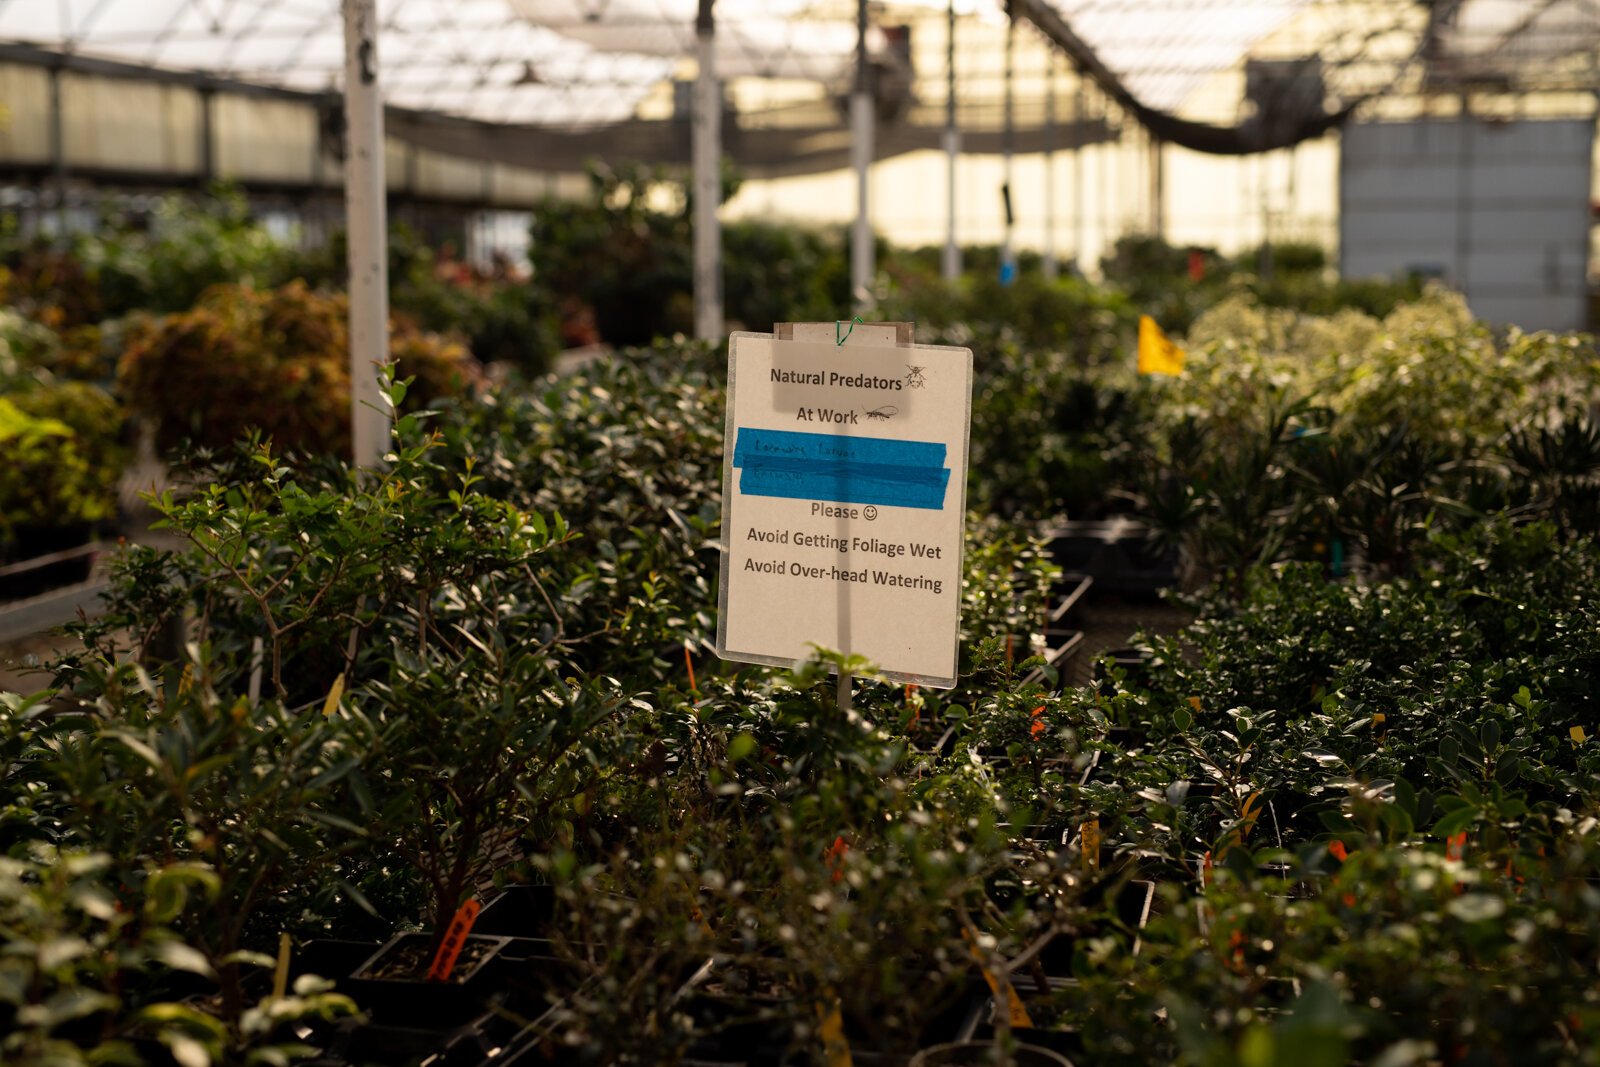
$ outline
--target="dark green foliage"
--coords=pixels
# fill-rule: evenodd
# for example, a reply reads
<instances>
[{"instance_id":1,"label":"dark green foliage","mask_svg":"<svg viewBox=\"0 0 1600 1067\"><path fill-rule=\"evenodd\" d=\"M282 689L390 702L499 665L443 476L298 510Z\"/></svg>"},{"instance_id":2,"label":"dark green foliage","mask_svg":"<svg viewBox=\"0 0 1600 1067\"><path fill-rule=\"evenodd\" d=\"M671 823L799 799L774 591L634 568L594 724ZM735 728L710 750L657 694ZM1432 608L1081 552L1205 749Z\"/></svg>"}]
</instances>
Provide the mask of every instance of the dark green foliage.
<instances>
[{"instance_id":1,"label":"dark green foliage","mask_svg":"<svg viewBox=\"0 0 1600 1067\"><path fill-rule=\"evenodd\" d=\"M1349 314L1327 322L1235 301L1207 316L1186 377L1151 382L1114 365L1138 304L1072 283L967 284L961 297L1007 307L1030 340L981 324L962 619L960 686L937 692L886 683L866 663L824 650L788 671L714 660L725 358L705 346L667 344L399 422L386 469L359 476L330 461L288 465L258 446L196 460L188 491L156 501L187 551L129 550L114 567L108 619L76 628L85 646L54 665L59 690L36 701L7 697L0 719L0 852L0 925L18 946L0 969L0 1011L28 1007L18 1040L158 1059L152 1037L186 1062L279 1062L291 1017L324 1049L339 1040L318 1016L344 1006L305 995L251 1008L278 935L380 937L398 923L440 930L491 879L549 882L556 902L544 964L505 964L502 1012L557 1062L669 1063L721 1053L706 1039L759 1033L774 1057L817 1058L834 1007L856 1051L903 1059L946 1011L1009 981L1039 1029L1107 1064L1583 1063L1600 1011L1593 980L1600 923L1600 702L1600 552L1592 538L1600 449L1588 414L1594 350L1580 338L1493 336L1436 296L1378 322ZM1068 688L1033 655L1057 574L1030 519L1106 512L1138 488L1146 515L1187 554L1200 620L1090 688ZM615 184L603 206L554 215L599 241L621 224L680 241L682 218L644 211L643 187ZM682 262L643 239L627 248L669 306ZM36 947L65 937L94 945L41 977ZM784 260L804 245L754 230L750 255ZM215 998L171 1008L179 968ZM1140 925L1136 879L1160 881L1149 926ZM769 314L829 319L806 292ZM856 675L853 708L840 710L834 673ZM1006 1042L1005 994L982 1036ZM1164 269L1177 269L1172 249L1129 248ZM103 1046L48 1004L93 1020ZM36 851L74 849L49 870Z\"/></svg>"},{"instance_id":2,"label":"dark green foliage","mask_svg":"<svg viewBox=\"0 0 1600 1067\"><path fill-rule=\"evenodd\" d=\"M551 291L568 314L590 309L601 340L619 346L645 345L656 338L693 333L694 321L691 209L680 188L655 172L638 167L591 170L592 195L587 201L547 200L534 210L531 254L536 280ZM826 321L845 316L851 304L848 267L840 235L758 222L731 222L722 226L725 316L734 328L768 332L779 321ZM675 199L680 207L662 209L651 204Z\"/></svg>"}]
</instances>

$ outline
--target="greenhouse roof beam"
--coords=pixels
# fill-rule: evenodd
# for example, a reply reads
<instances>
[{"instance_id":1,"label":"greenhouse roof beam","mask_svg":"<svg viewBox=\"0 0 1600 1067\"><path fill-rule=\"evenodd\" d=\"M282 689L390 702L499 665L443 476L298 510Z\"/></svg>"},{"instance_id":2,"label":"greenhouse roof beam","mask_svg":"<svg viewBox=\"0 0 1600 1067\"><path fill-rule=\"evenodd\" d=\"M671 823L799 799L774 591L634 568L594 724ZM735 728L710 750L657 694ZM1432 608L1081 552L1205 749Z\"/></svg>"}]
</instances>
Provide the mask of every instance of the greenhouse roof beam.
<instances>
[{"instance_id":1,"label":"greenhouse roof beam","mask_svg":"<svg viewBox=\"0 0 1600 1067\"><path fill-rule=\"evenodd\" d=\"M209 73L158 68L141 64L50 50L27 44L0 41L0 62L83 74L190 87L205 90L220 90L252 97L303 100L321 95Z\"/></svg>"},{"instance_id":2,"label":"greenhouse roof beam","mask_svg":"<svg viewBox=\"0 0 1600 1067\"><path fill-rule=\"evenodd\" d=\"M1191 121L1143 103L1127 86L1123 78L1103 61L1096 50L1081 36L1048 0L1009 0L1013 13L1031 22L1065 53L1080 71L1159 140L1210 155L1248 155L1286 148L1321 136L1346 122L1356 109L1376 94L1362 94L1334 111L1324 110L1296 117L1292 124L1266 124L1248 120L1232 127ZM1442 0L1430 7L1429 31L1459 6L1460 0ZM1425 32L1420 39L1425 42L1431 34ZM1413 60L1422 53L1420 43Z\"/></svg>"}]
</instances>

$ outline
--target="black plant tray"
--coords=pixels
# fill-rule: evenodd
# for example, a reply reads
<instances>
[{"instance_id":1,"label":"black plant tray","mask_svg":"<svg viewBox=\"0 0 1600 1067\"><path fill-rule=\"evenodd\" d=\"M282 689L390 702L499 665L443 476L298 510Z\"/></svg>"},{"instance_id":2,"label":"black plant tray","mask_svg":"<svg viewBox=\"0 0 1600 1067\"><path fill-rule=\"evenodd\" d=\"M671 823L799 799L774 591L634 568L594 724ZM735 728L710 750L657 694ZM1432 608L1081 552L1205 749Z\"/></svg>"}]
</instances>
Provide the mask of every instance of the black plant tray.
<instances>
[{"instance_id":1,"label":"black plant tray","mask_svg":"<svg viewBox=\"0 0 1600 1067\"><path fill-rule=\"evenodd\" d=\"M95 558L106 546L98 542L77 544L41 555L13 562L0 562L0 603L29 599L57 589L86 583L91 575Z\"/></svg>"},{"instance_id":2,"label":"black plant tray","mask_svg":"<svg viewBox=\"0 0 1600 1067\"><path fill-rule=\"evenodd\" d=\"M1091 577L1101 592L1129 596L1149 596L1176 584L1177 553L1157 546L1147 526L1127 516L1114 516L1103 520L1067 521L1058 524L1048 532L1050 556L1066 573Z\"/></svg>"},{"instance_id":3,"label":"black plant tray","mask_svg":"<svg viewBox=\"0 0 1600 1067\"><path fill-rule=\"evenodd\" d=\"M1157 901L1156 882L1144 880L1132 880L1124 883L1117 888L1114 909L1121 924L1134 931L1142 930L1148 921ZM1038 956L1043 972L1050 977L1070 977L1076 939L1058 935ZM1025 977L1017 976L1014 980L1027 986Z\"/></svg>"}]
</instances>

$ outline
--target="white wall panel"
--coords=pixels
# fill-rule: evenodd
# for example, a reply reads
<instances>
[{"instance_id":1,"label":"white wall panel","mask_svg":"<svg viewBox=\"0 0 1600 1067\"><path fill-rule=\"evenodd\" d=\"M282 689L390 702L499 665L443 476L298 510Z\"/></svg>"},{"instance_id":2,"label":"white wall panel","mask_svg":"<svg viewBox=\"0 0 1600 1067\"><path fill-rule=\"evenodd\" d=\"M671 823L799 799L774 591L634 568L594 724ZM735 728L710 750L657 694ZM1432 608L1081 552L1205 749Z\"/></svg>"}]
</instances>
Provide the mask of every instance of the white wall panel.
<instances>
[{"instance_id":1,"label":"white wall panel","mask_svg":"<svg viewBox=\"0 0 1600 1067\"><path fill-rule=\"evenodd\" d=\"M75 165L120 172L191 173L199 168L200 114L196 94L187 88L149 83L135 83L83 75L63 74L61 88L66 156Z\"/></svg>"},{"instance_id":2,"label":"white wall panel","mask_svg":"<svg viewBox=\"0 0 1600 1067\"><path fill-rule=\"evenodd\" d=\"M1588 120L1524 120L1508 122L1451 119L1351 125L1343 134L1340 197L1341 269L1347 276L1398 275L1414 270L1435 270L1464 291L1474 312L1491 321L1538 329L1580 329L1584 327L1594 123Z\"/></svg>"},{"instance_id":3,"label":"white wall panel","mask_svg":"<svg viewBox=\"0 0 1600 1067\"><path fill-rule=\"evenodd\" d=\"M313 155L317 149L318 129L316 113L313 108L297 102L250 98L219 94L214 101L213 114L217 173L221 177L250 182L310 183L313 177Z\"/></svg>"},{"instance_id":4,"label":"white wall panel","mask_svg":"<svg viewBox=\"0 0 1600 1067\"><path fill-rule=\"evenodd\" d=\"M48 162L51 154L49 73L42 69L7 65L0 67L0 103L3 107L3 119L0 123L0 159L32 164Z\"/></svg>"}]
</instances>

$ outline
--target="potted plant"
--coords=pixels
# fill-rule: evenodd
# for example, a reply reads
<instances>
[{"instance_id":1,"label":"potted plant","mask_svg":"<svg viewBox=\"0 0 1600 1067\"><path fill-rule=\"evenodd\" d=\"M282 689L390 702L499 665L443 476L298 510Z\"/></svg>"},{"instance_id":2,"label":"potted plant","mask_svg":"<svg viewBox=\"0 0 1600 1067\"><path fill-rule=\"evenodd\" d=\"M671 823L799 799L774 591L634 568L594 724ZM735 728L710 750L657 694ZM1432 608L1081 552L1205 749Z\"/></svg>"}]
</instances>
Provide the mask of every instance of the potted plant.
<instances>
[{"instance_id":1,"label":"potted plant","mask_svg":"<svg viewBox=\"0 0 1600 1067\"><path fill-rule=\"evenodd\" d=\"M86 580L93 553L88 548L97 531L108 528L117 516L117 487L122 474L124 451L117 437L121 421L115 402L98 387L76 382L39 384L0 394L0 442L9 460L0 471L0 585L6 598L31 596L52 586ZM52 557L43 565L26 565L37 557Z\"/></svg>"}]
</instances>

